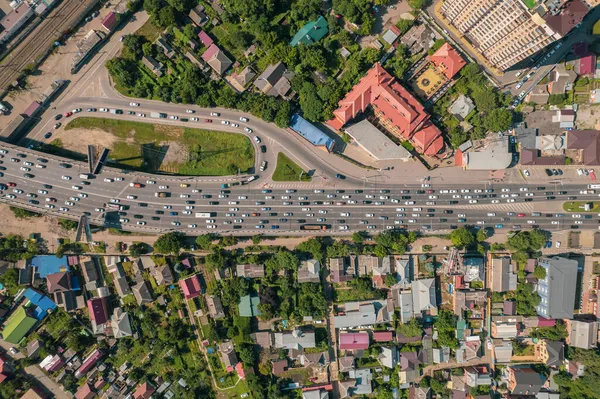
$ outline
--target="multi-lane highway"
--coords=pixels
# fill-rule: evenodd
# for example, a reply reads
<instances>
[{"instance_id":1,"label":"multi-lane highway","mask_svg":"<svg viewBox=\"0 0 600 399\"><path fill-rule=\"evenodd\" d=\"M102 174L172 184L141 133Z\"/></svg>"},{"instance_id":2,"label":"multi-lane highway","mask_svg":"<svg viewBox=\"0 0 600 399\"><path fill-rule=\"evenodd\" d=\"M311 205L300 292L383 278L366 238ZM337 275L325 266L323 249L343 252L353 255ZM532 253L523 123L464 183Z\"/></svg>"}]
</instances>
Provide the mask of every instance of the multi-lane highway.
<instances>
[{"instance_id":1,"label":"multi-lane highway","mask_svg":"<svg viewBox=\"0 0 600 399\"><path fill-rule=\"evenodd\" d=\"M570 214L560 210L560 203L574 197L578 200L598 199L598 193L587 190L585 185L546 184L542 185L455 185L411 184L390 186L387 190L346 188L326 189L266 189L261 187L260 179L251 183L222 190L217 183L206 183L196 179L146 175L107 168L99 175L86 178L87 165L17 147L2 145L0 149L2 174L0 183L7 185L0 198L3 202L54 215L75 219L87 211L93 224L157 233L175 229L197 234L211 231L238 234L306 232L302 225L324 225L327 233L347 233L361 230L374 232L395 228L443 230L467 224L504 229L539 227L552 230L575 228L597 228L599 217L595 214ZM556 202L556 210L549 210L547 201ZM158 192L168 193L168 197L156 197Z\"/></svg>"}]
</instances>

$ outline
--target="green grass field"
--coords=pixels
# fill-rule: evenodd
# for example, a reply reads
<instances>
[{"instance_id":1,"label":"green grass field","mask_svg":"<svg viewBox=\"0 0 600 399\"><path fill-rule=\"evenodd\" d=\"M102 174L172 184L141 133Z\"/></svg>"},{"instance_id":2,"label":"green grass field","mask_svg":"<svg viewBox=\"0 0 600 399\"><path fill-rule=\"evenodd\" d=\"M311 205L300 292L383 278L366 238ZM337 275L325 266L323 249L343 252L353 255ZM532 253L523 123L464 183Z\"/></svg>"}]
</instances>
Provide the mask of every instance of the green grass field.
<instances>
[{"instance_id":1,"label":"green grass field","mask_svg":"<svg viewBox=\"0 0 600 399\"><path fill-rule=\"evenodd\" d=\"M533 9L536 5L536 0L522 0L523 2L529 9Z\"/></svg>"},{"instance_id":2,"label":"green grass field","mask_svg":"<svg viewBox=\"0 0 600 399\"><path fill-rule=\"evenodd\" d=\"M567 212L599 212L600 210L600 203L598 202L586 201L577 201L571 202L572 201L563 203L563 209ZM585 203L591 203L592 205L592 209L588 211L585 211L583 207Z\"/></svg>"},{"instance_id":3,"label":"green grass field","mask_svg":"<svg viewBox=\"0 0 600 399\"><path fill-rule=\"evenodd\" d=\"M288 157L284 153L278 153L277 162L276 168L272 176L273 181L300 181L307 182L311 181L311 177L307 175L307 173Z\"/></svg>"},{"instance_id":4,"label":"green grass field","mask_svg":"<svg viewBox=\"0 0 600 399\"><path fill-rule=\"evenodd\" d=\"M69 130L77 128L98 129L117 137L109 157L121 167L153 173L158 171L177 174L203 176L220 176L234 174L240 171L245 172L254 166L254 150L247 136L239 134L139 122L87 117L82 117L70 121L64 129Z\"/></svg>"}]
</instances>

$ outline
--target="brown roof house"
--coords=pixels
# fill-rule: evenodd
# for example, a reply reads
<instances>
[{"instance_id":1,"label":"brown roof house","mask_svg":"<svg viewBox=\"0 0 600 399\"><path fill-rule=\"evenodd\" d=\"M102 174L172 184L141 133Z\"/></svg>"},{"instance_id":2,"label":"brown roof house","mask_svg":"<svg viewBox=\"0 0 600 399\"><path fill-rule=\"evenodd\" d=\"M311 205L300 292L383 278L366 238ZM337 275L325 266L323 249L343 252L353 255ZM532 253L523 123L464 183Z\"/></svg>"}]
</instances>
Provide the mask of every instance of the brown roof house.
<instances>
[{"instance_id":1,"label":"brown roof house","mask_svg":"<svg viewBox=\"0 0 600 399\"><path fill-rule=\"evenodd\" d=\"M569 87L573 84L577 77L577 74L572 70L566 70L565 65L563 64L559 64L549 73L549 80L548 89L550 94L564 94Z\"/></svg>"},{"instance_id":2,"label":"brown roof house","mask_svg":"<svg viewBox=\"0 0 600 399\"><path fill-rule=\"evenodd\" d=\"M162 77L164 69L164 65L160 62L159 62L152 57L150 56L143 56L142 59L142 63L154 74L158 77Z\"/></svg>"},{"instance_id":3,"label":"brown roof house","mask_svg":"<svg viewBox=\"0 0 600 399\"><path fill-rule=\"evenodd\" d=\"M264 265L248 264L245 264L236 266L237 276L247 278L261 278L265 276Z\"/></svg>"},{"instance_id":4,"label":"brown roof house","mask_svg":"<svg viewBox=\"0 0 600 399\"><path fill-rule=\"evenodd\" d=\"M221 300L218 296L206 295L205 297L206 303L210 316L214 319L220 319L225 317L223 306Z\"/></svg>"},{"instance_id":5,"label":"brown roof house","mask_svg":"<svg viewBox=\"0 0 600 399\"><path fill-rule=\"evenodd\" d=\"M567 150L578 150L578 161L587 166L600 165L600 131L594 130L572 130L567 132Z\"/></svg>"},{"instance_id":6,"label":"brown roof house","mask_svg":"<svg viewBox=\"0 0 600 399\"><path fill-rule=\"evenodd\" d=\"M294 75L292 72L288 71L285 65L281 61L280 63L269 65L254 82L254 86L264 94L275 97L280 96L284 99L291 99L295 94L291 89L291 84L290 82Z\"/></svg>"},{"instance_id":7,"label":"brown roof house","mask_svg":"<svg viewBox=\"0 0 600 399\"><path fill-rule=\"evenodd\" d=\"M71 281L72 277L69 272L61 272L47 275L46 277L47 291L57 305L67 311L73 310L77 308L76 299L72 289Z\"/></svg>"},{"instance_id":8,"label":"brown roof house","mask_svg":"<svg viewBox=\"0 0 600 399\"><path fill-rule=\"evenodd\" d=\"M516 290L517 280L517 276L512 269L511 258L507 255L502 257L493 257L491 260L491 288L492 292L503 292Z\"/></svg>"},{"instance_id":9,"label":"brown roof house","mask_svg":"<svg viewBox=\"0 0 600 399\"><path fill-rule=\"evenodd\" d=\"M196 25L200 27L201 27L207 23L208 19L204 11L204 6L202 5L197 5L197 6L191 9L188 15L188 18Z\"/></svg>"},{"instance_id":10,"label":"brown roof house","mask_svg":"<svg viewBox=\"0 0 600 399\"><path fill-rule=\"evenodd\" d=\"M420 375L420 370L419 365L422 363L419 359L417 352L400 352L400 369L399 376L401 384L405 384L415 382L419 379Z\"/></svg>"},{"instance_id":11,"label":"brown roof house","mask_svg":"<svg viewBox=\"0 0 600 399\"><path fill-rule=\"evenodd\" d=\"M516 395L537 395L544 384L546 379L541 374L529 367L523 367L515 366L506 368L506 373L508 384L508 388L511 394Z\"/></svg>"},{"instance_id":12,"label":"brown roof house","mask_svg":"<svg viewBox=\"0 0 600 399\"><path fill-rule=\"evenodd\" d=\"M547 90L547 85L536 85L528 94L525 98L525 102L532 102L539 105L543 105L547 104L549 97L548 88Z\"/></svg>"},{"instance_id":13,"label":"brown roof house","mask_svg":"<svg viewBox=\"0 0 600 399\"><path fill-rule=\"evenodd\" d=\"M238 92L242 92L246 90L246 89L257 75L254 71L250 66L246 66L242 71L232 73L228 80L232 85Z\"/></svg>"},{"instance_id":14,"label":"brown roof house","mask_svg":"<svg viewBox=\"0 0 600 399\"><path fill-rule=\"evenodd\" d=\"M356 276L356 271L353 262L352 263L353 258L348 259L347 257L343 258L330 258L329 261L330 277L332 282L336 283L345 282L352 280Z\"/></svg>"},{"instance_id":15,"label":"brown roof house","mask_svg":"<svg viewBox=\"0 0 600 399\"><path fill-rule=\"evenodd\" d=\"M227 372L231 372L235 369L235 365L239 362L232 342L230 341L225 341L219 345L219 350L221 357L221 359Z\"/></svg>"}]
</instances>

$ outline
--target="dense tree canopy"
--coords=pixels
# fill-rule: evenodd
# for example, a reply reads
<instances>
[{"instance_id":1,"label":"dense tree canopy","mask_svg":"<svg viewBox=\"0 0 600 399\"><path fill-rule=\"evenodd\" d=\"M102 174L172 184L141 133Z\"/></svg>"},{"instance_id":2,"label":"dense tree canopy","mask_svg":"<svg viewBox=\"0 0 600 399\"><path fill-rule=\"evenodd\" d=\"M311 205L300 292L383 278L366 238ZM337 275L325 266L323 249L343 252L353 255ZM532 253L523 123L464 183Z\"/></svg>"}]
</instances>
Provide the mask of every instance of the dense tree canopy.
<instances>
[{"instance_id":1,"label":"dense tree canopy","mask_svg":"<svg viewBox=\"0 0 600 399\"><path fill-rule=\"evenodd\" d=\"M472 232L467 228L463 226L457 229L453 230L451 234L450 233L450 238L454 246L460 247L464 247L469 246L475 243L475 238Z\"/></svg>"},{"instance_id":2,"label":"dense tree canopy","mask_svg":"<svg viewBox=\"0 0 600 399\"><path fill-rule=\"evenodd\" d=\"M170 232L163 235L159 236L154 245L155 252L165 254L178 254L183 244L184 234L177 232Z\"/></svg>"}]
</instances>

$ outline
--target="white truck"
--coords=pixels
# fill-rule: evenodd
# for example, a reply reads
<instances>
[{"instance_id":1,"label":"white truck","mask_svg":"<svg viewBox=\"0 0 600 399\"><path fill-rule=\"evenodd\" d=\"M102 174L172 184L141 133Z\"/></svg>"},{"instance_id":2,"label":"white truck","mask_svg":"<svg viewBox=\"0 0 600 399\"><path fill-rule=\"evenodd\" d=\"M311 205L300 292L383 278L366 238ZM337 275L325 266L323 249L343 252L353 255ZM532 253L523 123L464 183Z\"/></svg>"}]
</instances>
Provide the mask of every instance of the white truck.
<instances>
[{"instance_id":1,"label":"white truck","mask_svg":"<svg viewBox=\"0 0 600 399\"><path fill-rule=\"evenodd\" d=\"M150 115L151 118L158 118L163 119L167 117L167 114L163 113L155 112L151 112Z\"/></svg>"}]
</instances>

